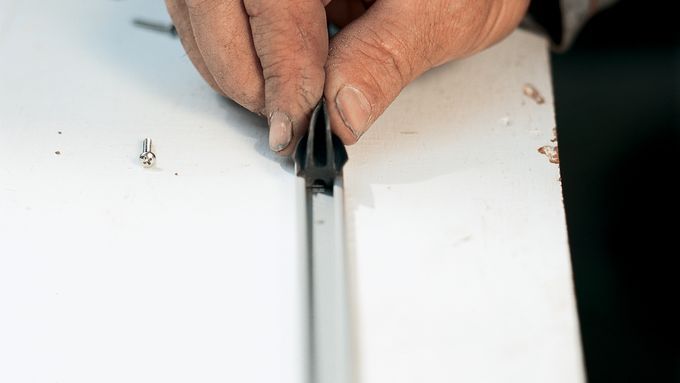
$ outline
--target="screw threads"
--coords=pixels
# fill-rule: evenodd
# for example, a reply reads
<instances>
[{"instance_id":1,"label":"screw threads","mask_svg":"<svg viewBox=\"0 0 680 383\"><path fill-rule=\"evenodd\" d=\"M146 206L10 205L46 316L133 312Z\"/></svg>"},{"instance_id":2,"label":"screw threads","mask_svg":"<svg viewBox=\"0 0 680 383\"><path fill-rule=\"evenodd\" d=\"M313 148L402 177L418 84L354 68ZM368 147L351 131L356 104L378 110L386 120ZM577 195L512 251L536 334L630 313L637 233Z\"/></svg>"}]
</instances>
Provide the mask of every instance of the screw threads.
<instances>
[{"instance_id":1,"label":"screw threads","mask_svg":"<svg viewBox=\"0 0 680 383\"><path fill-rule=\"evenodd\" d=\"M145 138L143 142L143 152L151 152L151 146L152 140L149 138Z\"/></svg>"}]
</instances>

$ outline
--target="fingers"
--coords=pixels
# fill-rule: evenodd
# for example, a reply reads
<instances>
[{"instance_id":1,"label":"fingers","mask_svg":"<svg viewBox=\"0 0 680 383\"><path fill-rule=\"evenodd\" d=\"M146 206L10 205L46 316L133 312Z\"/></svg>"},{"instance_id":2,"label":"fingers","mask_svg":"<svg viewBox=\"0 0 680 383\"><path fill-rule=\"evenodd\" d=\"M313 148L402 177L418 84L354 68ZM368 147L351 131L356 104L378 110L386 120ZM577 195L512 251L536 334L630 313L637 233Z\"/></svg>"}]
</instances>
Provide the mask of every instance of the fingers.
<instances>
[{"instance_id":1,"label":"fingers","mask_svg":"<svg viewBox=\"0 0 680 383\"><path fill-rule=\"evenodd\" d=\"M328 51L328 40L324 5L329 1L317 0L244 0L245 9L250 19L254 45L261 64L264 79L265 109L269 121L270 129L269 143L272 150L282 155L290 155L294 149L295 144L305 132L311 112L322 96L325 78L324 66Z\"/></svg>"},{"instance_id":2,"label":"fingers","mask_svg":"<svg viewBox=\"0 0 680 383\"><path fill-rule=\"evenodd\" d=\"M166 0L169 10L188 55L201 74L211 86L248 109L268 116L270 125L270 147L284 156L294 151L294 145L305 132L310 113L321 97L325 77L324 66L328 48L324 6L331 0L245 0L245 4L240 0Z\"/></svg>"},{"instance_id":3,"label":"fingers","mask_svg":"<svg viewBox=\"0 0 680 383\"><path fill-rule=\"evenodd\" d=\"M428 69L445 62L471 54L485 48L499 40L516 27L528 5L528 0L461 0L417 1L384 0L376 1L364 15L344 28L331 42L326 69L326 80L324 95L328 103L330 117L333 130L345 144L353 144L368 130L371 125L385 110L405 86Z\"/></svg>"},{"instance_id":4,"label":"fingers","mask_svg":"<svg viewBox=\"0 0 680 383\"><path fill-rule=\"evenodd\" d=\"M428 44L422 40L423 33L419 26L422 21L408 15L415 13L415 9L409 9L411 2L391 1L377 1L364 15L347 26L331 42L326 71L327 76L324 93L327 101L332 128L345 144L353 144L364 134L375 120L397 96L403 87L432 66L429 60Z\"/></svg>"},{"instance_id":5,"label":"fingers","mask_svg":"<svg viewBox=\"0 0 680 383\"><path fill-rule=\"evenodd\" d=\"M264 110L264 82L260 65L252 41L248 18L241 0L185 0L196 44L205 63L215 82L225 95L251 111L261 114Z\"/></svg>"},{"instance_id":6,"label":"fingers","mask_svg":"<svg viewBox=\"0 0 680 383\"><path fill-rule=\"evenodd\" d=\"M369 0L335 1L329 8L330 14L344 24L359 16L370 6L363 16L352 22L333 39L329 50L324 6L331 0L165 0L188 55L206 81L214 88L250 110L268 116L270 128L269 142L271 149L283 155L291 154L297 141L305 132L310 113L322 95L327 99L333 131L347 144L355 143L383 112L406 85L431 67L478 51L497 41L516 27L526 10L529 0L433 0L429 1Z\"/></svg>"},{"instance_id":7,"label":"fingers","mask_svg":"<svg viewBox=\"0 0 680 383\"><path fill-rule=\"evenodd\" d=\"M190 21L188 9L184 0L166 0L166 5L174 25L177 30L181 42L188 56L205 81L217 92L222 93L220 89L205 63L196 43Z\"/></svg>"}]
</instances>

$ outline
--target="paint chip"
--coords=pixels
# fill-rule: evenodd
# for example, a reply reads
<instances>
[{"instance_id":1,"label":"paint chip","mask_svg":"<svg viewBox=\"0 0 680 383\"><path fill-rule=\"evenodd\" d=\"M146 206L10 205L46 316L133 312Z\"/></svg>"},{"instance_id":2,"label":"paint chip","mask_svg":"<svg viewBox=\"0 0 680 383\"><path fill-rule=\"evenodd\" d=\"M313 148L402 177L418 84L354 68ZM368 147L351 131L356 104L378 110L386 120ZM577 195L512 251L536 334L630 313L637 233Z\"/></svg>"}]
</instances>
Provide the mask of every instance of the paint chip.
<instances>
[{"instance_id":1,"label":"paint chip","mask_svg":"<svg viewBox=\"0 0 680 383\"><path fill-rule=\"evenodd\" d=\"M548 158L551 163L558 164L560 163L558 149L558 147L556 146L545 145L547 146L540 147L538 150L539 153L543 154Z\"/></svg>"},{"instance_id":2,"label":"paint chip","mask_svg":"<svg viewBox=\"0 0 680 383\"><path fill-rule=\"evenodd\" d=\"M531 84L525 84L523 88L523 93L527 96L532 99L538 104L544 104L545 101L543 97L537 89Z\"/></svg>"}]
</instances>

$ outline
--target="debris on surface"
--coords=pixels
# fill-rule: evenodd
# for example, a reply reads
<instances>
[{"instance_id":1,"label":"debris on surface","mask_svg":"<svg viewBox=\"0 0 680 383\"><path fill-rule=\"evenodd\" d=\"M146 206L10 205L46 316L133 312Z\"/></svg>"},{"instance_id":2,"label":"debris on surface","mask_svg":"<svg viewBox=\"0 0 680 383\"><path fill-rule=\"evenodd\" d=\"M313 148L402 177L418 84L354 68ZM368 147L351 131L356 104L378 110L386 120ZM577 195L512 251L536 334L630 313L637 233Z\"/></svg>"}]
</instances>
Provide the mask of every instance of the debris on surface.
<instances>
[{"instance_id":1,"label":"debris on surface","mask_svg":"<svg viewBox=\"0 0 680 383\"><path fill-rule=\"evenodd\" d=\"M176 176L178 176L178 173L176 172L173 174Z\"/></svg>"},{"instance_id":2,"label":"debris on surface","mask_svg":"<svg viewBox=\"0 0 680 383\"><path fill-rule=\"evenodd\" d=\"M547 146L540 147L538 150L539 153L543 154L548 158L551 163L558 164L560 163L559 158L558 148L557 146L545 145Z\"/></svg>"},{"instance_id":3,"label":"debris on surface","mask_svg":"<svg viewBox=\"0 0 680 383\"><path fill-rule=\"evenodd\" d=\"M527 96L532 99L538 104L542 104L546 101L545 100L538 90L531 84L525 84L523 88L523 93Z\"/></svg>"},{"instance_id":4,"label":"debris on surface","mask_svg":"<svg viewBox=\"0 0 680 383\"><path fill-rule=\"evenodd\" d=\"M551 163L558 164L560 163L559 156L559 151L557 143L557 130L555 126L552 130L553 137L549 141L555 145L549 145L543 146L538 149L538 152L544 155L548 158Z\"/></svg>"},{"instance_id":5,"label":"debris on surface","mask_svg":"<svg viewBox=\"0 0 680 383\"><path fill-rule=\"evenodd\" d=\"M511 122L510 117L507 116L500 118L498 122L500 123L499 124L505 127L510 126L511 124Z\"/></svg>"},{"instance_id":6,"label":"debris on surface","mask_svg":"<svg viewBox=\"0 0 680 383\"><path fill-rule=\"evenodd\" d=\"M56 132L60 135L62 134L62 131L60 131Z\"/></svg>"},{"instance_id":7,"label":"debris on surface","mask_svg":"<svg viewBox=\"0 0 680 383\"><path fill-rule=\"evenodd\" d=\"M55 151L56 156L57 155L61 155L61 151Z\"/></svg>"}]
</instances>

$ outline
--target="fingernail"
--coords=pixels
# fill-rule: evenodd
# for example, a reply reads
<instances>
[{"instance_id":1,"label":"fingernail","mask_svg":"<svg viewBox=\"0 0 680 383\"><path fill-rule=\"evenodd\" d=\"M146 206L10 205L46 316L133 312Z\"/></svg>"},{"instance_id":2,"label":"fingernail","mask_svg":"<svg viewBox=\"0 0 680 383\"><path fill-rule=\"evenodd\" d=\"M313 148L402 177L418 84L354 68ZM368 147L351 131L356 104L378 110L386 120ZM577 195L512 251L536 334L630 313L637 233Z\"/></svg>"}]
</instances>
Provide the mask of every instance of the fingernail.
<instances>
[{"instance_id":1,"label":"fingernail","mask_svg":"<svg viewBox=\"0 0 680 383\"><path fill-rule=\"evenodd\" d=\"M275 152L279 152L285 149L291 142L293 133L291 120L288 115L277 110L276 112L272 113L269 120L269 125L270 129L269 134L269 147Z\"/></svg>"},{"instance_id":2,"label":"fingernail","mask_svg":"<svg viewBox=\"0 0 680 383\"><path fill-rule=\"evenodd\" d=\"M336 99L336 105L343 121L357 139L363 135L368 128L371 112L371 106L364 94L358 89L348 85L343 87L337 94Z\"/></svg>"}]
</instances>

